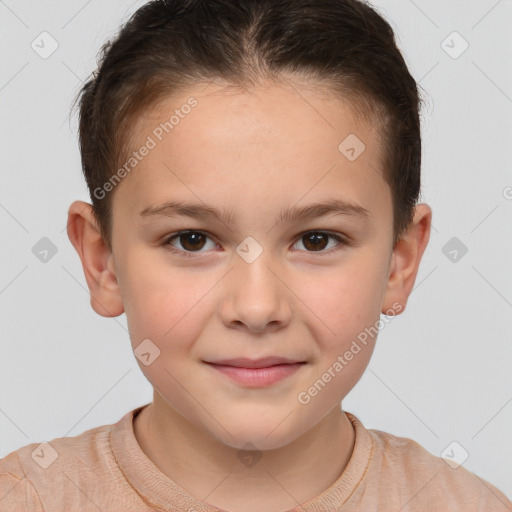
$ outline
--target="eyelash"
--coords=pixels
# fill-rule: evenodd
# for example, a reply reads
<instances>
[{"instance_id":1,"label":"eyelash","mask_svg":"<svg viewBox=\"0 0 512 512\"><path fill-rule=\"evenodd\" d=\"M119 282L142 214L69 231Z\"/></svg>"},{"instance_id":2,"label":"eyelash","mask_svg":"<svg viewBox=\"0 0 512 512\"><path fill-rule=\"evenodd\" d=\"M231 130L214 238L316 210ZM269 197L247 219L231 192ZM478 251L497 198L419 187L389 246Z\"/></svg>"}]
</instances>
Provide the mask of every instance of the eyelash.
<instances>
[{"instance_id":1,"label":"eyelash","mask_svg":"<svg viewBox=\"0 0 512 512\"><path fill-rule=\"evenodd\" d=\"M185 230L172 234L163 241L162 246L179 256L188 257L202 257L205 252L193 251L186 251L177 249L173 246L169 243L184 234L197 233L204 235L208 238L214 240L207 232L196 230ZM313 230L309 230L298 235L293 245L305 235L312 233L326 235L340 243L339 244L327 251L303 251L320 256L323 256L327 254L331 254L340 250L349 245L349 243L346 238L325 231Z\"/></svg>"}]
</instances>

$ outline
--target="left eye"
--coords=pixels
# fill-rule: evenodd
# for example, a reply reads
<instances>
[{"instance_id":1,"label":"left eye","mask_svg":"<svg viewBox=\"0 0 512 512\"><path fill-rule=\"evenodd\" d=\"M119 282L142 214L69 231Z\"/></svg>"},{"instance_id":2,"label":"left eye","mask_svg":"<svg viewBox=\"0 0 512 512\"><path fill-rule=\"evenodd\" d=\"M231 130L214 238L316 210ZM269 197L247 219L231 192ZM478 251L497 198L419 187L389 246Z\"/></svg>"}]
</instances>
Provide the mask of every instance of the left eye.
<instances>
[{"instance_id":1,"label":"left eye","mask_svg":"<svg viewBox=\"0 0 512 512\"><path fill-rule=\"evenodd\" d=\"M210 239L211 243L210 250L219 247L211 238L201 231L183 231L175 234L166 239L163 244L172 247L171 250L185 256L191 256L195 253L199 253L206 252L201 250L207 245L206 241ZM317 252L319 253L330 252L325 250L333 247L328 247L328 239L330 238L339 243L334 245L334 250L338 250L348 243L342 237L322 231L311 231L301 235L299 239L294 245L300 242L303 244L307 252ZM183 249L177 248L173 241L179 242Z\"/></svg>"},{"instance_id":2,"label":"left eye","mask_svg":"<svg viewBox=\"0 0 512 512\"><path fill-rule=\"evenodd\" d=\"M318 231L314 231L303 234L297 243L302 242L306 249L312 249L307 252L325 252L324 249L326 249L326 240L331 238L339 242L336 246L338 250L345 242L344 239L336 235L324 232Z\"/></svg>"}]
</instances>

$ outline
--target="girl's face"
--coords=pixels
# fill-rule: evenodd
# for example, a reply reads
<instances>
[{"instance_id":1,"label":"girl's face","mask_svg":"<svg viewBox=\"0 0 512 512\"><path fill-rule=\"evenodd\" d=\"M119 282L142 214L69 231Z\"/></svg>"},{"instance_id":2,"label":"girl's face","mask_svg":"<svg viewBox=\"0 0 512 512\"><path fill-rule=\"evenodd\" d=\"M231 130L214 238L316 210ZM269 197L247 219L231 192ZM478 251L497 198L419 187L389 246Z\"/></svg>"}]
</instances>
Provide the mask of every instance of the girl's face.
<instances>
[{"instance_id":1,"label":"girl's face","mask_svg":"<svg viewBox=\"0 0 512 512\"><path fill-rule=\"evenodd\" d=\"M392 260L392 204L390 188L383 180L377 126L355 121L350 109L333 96L318 95L310 87L272 83L242 93L212 85L194 88L161 104L157 110L140 119L136 129L137 164L115 189L113 208L113 259L134 349L142 371L162 399L160 407L169 407L229 446L240 448L250 441L262 450L283 446L308 431L339 404L365 371L374 347L375 337L369 336L358 352L352 343L379 326L380 313L399 313L402 307L387 287ZM269 357L285 358L298 364L265 371L278 380L265 382L262 371L221 368L210 363L237 358L256 360Z\"/></svg>"}]
</instances>

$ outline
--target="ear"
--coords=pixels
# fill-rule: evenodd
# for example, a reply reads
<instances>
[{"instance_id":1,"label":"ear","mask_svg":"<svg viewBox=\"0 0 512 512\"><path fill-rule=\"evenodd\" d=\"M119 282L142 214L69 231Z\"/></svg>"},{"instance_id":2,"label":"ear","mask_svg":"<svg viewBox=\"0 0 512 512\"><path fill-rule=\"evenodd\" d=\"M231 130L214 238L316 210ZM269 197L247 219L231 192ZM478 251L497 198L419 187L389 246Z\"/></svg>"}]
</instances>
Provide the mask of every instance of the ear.
<instances>
[{"instance_id":1,"label":"ear","mask_svg":"<svg viewBox=\"0 0 512 512\"><path fill-rule=\"evenodd\" d=\"M407 230L402 236L394 248L390 262L387 285L384 298L382 313L392 310L396 310L396 302L402 306L398 315L405 310L408 298L413 288L421 259L429 240L432 215L432 211L429 205L422 203L415 206L415 213L410 225Z\"/></svg>"},{"instance_id":2,"label":"ear","mask_svg":"<svg viewBox=\"0 0 512 512\"><path fill-rule=\"evenodd\" d=\"M90 303L95 312L104 317L113 317L118 316L124 312L124 308L115 272L114 262L112 253L104 242L97 224L91 204L81 201L74 201L69 208L67 228L68 237L79 255L91 296Z\"/></svg>"}]
</instances>

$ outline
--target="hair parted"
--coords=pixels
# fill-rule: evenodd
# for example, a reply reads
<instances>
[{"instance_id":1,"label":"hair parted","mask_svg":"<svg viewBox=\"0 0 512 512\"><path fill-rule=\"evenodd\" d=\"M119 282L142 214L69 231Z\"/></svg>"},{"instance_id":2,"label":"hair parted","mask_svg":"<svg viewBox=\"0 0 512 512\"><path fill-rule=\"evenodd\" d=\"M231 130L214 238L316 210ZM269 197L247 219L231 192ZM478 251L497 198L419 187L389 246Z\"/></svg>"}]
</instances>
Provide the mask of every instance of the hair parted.
<instances>
[{"instance_id":1,"label":"hair parted","mask_svg":"<svg viewBox=\"0 0 512 512\"><path fill-rule=\"evenodd\" d=\"M172 95L203 82L220 81L245 89L258 84L261 80L294 77L334 93L349 104L358 115L377 124L383 154L382 175L390 187L393 201L393 234L395 244L411 221L420 192L421 147L420 120L421 101L416 84L396 43L394 33L388 22L367 3L359 0L153 0L138 9L119 30L115 37L102 46L96 71L80 90L75 100L79 105L79 141L83 171L92 201L93 210L105 243L112 248L112 192L101 198L96 197L94 190L104 185L124 161L130 149L130 138L138 116Z\"/></svg>"}]
</instances>

